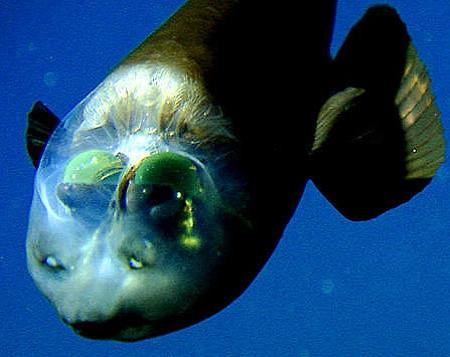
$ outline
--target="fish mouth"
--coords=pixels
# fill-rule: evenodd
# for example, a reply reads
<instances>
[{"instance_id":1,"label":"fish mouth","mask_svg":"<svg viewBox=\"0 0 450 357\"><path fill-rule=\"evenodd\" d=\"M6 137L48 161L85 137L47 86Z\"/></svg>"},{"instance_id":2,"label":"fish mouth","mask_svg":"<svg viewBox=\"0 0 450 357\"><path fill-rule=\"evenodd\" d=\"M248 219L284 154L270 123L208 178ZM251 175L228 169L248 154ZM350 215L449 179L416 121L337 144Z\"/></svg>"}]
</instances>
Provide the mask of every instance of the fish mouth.
<instances>
[{"instance_id":1,"label":"fish mouth","mask_svg":"<svg viewBox=\"0 0 450 357\"><path fill-rule=\"evenodd\" d=\"M94 321L89 320L83 321L70 322L63 318L63 322L69 325L75 333L83 337L96 340L117 340L126 342L130 342L140 340L146 338L150 332L151 328L151 322L138 315L132 314L127 314L125 315L120 315L108 320Z\"/></svg>"}]
</instances>

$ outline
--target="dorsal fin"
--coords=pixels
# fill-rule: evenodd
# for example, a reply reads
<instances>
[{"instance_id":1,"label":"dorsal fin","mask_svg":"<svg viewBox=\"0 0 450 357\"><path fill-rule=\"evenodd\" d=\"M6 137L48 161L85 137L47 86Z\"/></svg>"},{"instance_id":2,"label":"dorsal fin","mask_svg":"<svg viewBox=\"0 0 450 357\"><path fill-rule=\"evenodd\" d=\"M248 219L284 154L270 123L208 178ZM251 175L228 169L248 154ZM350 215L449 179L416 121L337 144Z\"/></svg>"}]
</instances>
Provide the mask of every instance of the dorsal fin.
<instances>
[{"instance_id":1,"label":"dorsal fin","mask_svg":"<svg viewBox=\"0 0 450 357\"><path fill-rule=\"evenodd\" d=\"M36 101L28 115L26 134L27 150L35 168L37 168L45 146L52 134L60 122L56 115L51 112L41 101Z\"/></svg>"},{"instance_id":2,"label":"dorsal fin","mask_svg":"<svg viewBox=\"0 0 450 357\"><path fill-rule=\"evenodd\" d=\"M312 179L318 188L343 215L354 220L370 219L408 200L423 189L430 181L444 159L444 143L442 126L432 92L429 78L424 65L419 58L402 21L394 10L386 6L378 6L370 9L363 18L351 31L335 60L334 67L336 75L336 93L324 104L318 117L316 133L312 151Z\"/></svg>"}]
</instances>

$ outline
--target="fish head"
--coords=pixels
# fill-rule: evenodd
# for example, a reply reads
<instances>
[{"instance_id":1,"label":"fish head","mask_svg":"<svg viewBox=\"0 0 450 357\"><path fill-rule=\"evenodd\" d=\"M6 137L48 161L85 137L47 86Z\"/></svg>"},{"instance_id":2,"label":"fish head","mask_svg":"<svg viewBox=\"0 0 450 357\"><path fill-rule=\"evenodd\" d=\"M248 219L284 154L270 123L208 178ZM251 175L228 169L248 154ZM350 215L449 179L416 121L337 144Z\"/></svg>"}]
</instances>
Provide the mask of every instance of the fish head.
<instances>
[{"instance_id":1,"label":"fish head","mask_svg":"<svg viewBox=\"0 0 450 357\"><path fill-rule=\"evenodd\" d=\"M206 165L196 158L165 144L161 138L149 132L128 136L124 142L102 141L98 133L88 133L80 140L72 127L79 128L75 114L63 122L48 141L37 172L27 240L28 268L37 286L56 308L62 320L73 328L76 333L89 338L133 341L167 333L202 320L229 304L249 283L254 264L250 264L249 253L253 246L251 224L223 202Z\"/></svg>"}]
</instances>

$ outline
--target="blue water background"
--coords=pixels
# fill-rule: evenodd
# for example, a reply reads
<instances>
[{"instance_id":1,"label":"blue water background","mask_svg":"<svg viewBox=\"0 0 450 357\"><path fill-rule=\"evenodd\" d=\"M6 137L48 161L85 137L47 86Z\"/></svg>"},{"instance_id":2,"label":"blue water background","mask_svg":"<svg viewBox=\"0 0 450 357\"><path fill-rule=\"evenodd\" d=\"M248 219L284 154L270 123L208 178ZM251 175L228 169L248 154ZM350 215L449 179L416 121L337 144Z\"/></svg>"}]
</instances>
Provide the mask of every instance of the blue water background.
<instances>
[{"instance_id":1,"label":"blue water background","mask_svg":"<svg viewBox=\"0 0 450 357\"><path fill-rule=\"evenodd\" d=\"M352 223L340 216L312 185L308 185L305 195L279 246L266 266L248 290L228 308L204 322L169 335L133 344L92 341L78 337L59 321L53 309L35 288L26 270L24 246L34 171L26 155L24 142L25 114L36 99L44 100L61 118L101 81L112 67L175 10L182 1L166 0L64 1L34 0L22 1L0 0L0 176L0 356L338 356L450 356L450 167L446 163L429 187L408 203L370 222ZM422 57L427 64L442 112L448 142L450 127L449 87L450 71L450 2L446 0L423 1L413 0L386 1L396 7L407 24ZM341 0L338 6L333 52L339 47L350 27L374 1L362 0Z\"/></svg>"}]
</instances>

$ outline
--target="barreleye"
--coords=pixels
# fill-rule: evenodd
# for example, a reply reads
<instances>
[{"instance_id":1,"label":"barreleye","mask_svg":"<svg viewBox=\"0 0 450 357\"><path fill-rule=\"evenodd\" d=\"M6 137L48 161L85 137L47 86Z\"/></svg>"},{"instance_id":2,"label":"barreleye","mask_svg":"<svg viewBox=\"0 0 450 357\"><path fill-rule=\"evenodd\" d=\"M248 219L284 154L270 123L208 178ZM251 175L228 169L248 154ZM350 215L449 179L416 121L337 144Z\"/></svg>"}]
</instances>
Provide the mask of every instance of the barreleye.
<instances>
[{"instance_id":1,"label":"barreleye","mask_svg":"<svg viewBox=\"0 0 450 357\"><path fill-rule=\"evenodd\" d=\"M306 182L310 179L342 214L352 220L368 220L408 200L428 184L444 159L443 131L427 73L397 12L388 6L372 6L350 32L334 59L329 53L336 3L331 0L279 4L252 0L192 0L185 3L174 15L130 54L61 121L41 102L36 102L28 116L27 141L28 152L37 169L27 237L28 268L37 286L56 308L60 318L77 333L88 338L133 341L163 334L191 325L214 314L236 299L255 277L274 250L301 197Z\"/></svg>"}]
</instances>

